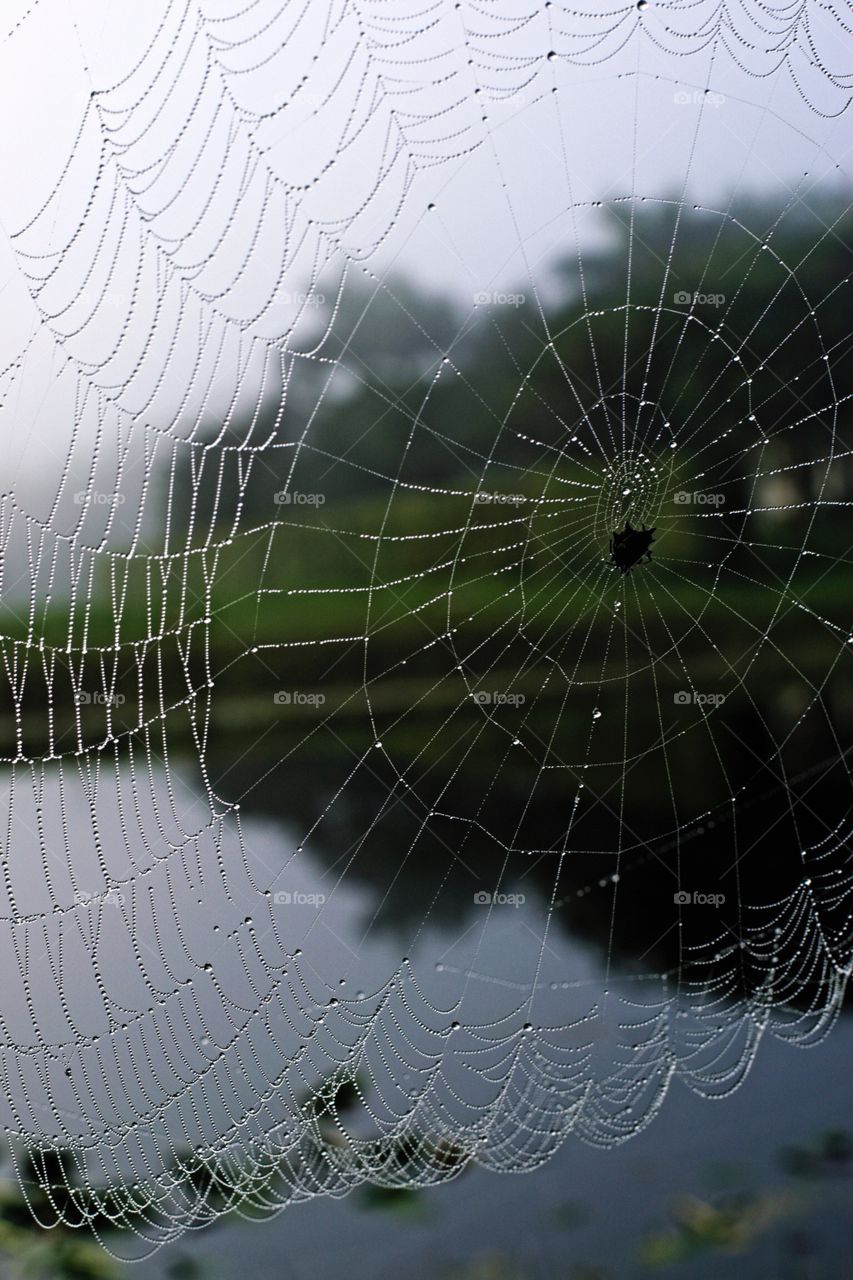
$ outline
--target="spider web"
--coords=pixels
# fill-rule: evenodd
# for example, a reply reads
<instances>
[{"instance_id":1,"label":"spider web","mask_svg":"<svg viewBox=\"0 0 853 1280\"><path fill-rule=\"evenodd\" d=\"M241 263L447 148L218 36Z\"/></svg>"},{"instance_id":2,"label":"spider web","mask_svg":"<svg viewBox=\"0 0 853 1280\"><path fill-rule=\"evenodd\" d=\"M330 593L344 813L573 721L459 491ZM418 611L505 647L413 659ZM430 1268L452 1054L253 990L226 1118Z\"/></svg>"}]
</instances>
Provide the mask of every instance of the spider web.
<instances>
[{"instance_id":1,"label":"spider web","mask_svg":"<svg viewBox=\"0 0 853 1280\"><path fill-rule=\"evenodd\" d=\"M6 713L3 962L20 980L4 994L0 1038L5 1134L29 1196L64 1222L128 1226L155 1246L236 1206L255 1216L368 1181L407 1188L455 1176L471 1160L503 1172L535 1168L571 1133L608 1147L650 1123L675 1076L710 1098L738 1087L767 1032L807 1045L829 1034L850 968L849 606L844 594L851 481L848 186L839 159L852 76L838 66L850 15L830 5L616 4L607 14L554 5L340 4L157 5L111 29L103 10L74 16L46 3L21 8L4 43L9 100L28 127L7 141L6 171L28 175L4 203L8 316L4 332L3 652ZM396 260L431 263L454 287L458 313L442 323L397 282ZM622 576L607 561L612 538L627 523L655 530L650 559ZM599 938L599 965L571 943L572 930ZM418 367L394 365L397 334Z\"/></svg>"}]
</instances>

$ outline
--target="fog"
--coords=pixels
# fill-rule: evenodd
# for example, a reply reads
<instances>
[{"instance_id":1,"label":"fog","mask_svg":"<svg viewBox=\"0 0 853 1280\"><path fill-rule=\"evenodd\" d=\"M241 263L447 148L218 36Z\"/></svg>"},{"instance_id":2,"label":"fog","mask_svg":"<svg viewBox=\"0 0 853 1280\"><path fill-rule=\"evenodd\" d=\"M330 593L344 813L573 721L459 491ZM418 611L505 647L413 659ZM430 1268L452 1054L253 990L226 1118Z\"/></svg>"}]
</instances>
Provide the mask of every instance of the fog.
<instances>
[{"instance_id":1,"label":"fog","mask_svg":"<svg viewBox=\"0 0 853 1280\"><path fill-rule=\"evenodd\" d=\"M786 70L769 77L774 60L733 45L750 70L709 46L677 60L662 51L678 7L619 8L605 38L585 42L553 5L536 12L509 0L486 19L473 4L449 6L432 21L402 18L361 41L346 9L330 33L322 5L266 24L254 13L228 20L223 7L47 5L24 10L3 49L2 110L16 125L2 137L2 248L3 486L25 512L90 546L107 531L126 542L135 525L144 469L169 455L160 437L191 437L201 413L226 415L239 384L243 397L259 393L269 342L289 350L311 349L318 335L318 297L334 300L344 271L380 282L400 273L449 294L467 311L482 292L545 290L553 256L577 243L581 251L607 233L595 203L661 195L725 208L732 193L761 192L785 205L829 184L845 183L845 116L817 117ZM80 511L67 497L89 484L98 493L124 492L121 509ZM793 59L801 82L830 111L844 105L825 77ZM811 30L831 53L832 26L821 16Z\"/></svg>"}]
</instances>

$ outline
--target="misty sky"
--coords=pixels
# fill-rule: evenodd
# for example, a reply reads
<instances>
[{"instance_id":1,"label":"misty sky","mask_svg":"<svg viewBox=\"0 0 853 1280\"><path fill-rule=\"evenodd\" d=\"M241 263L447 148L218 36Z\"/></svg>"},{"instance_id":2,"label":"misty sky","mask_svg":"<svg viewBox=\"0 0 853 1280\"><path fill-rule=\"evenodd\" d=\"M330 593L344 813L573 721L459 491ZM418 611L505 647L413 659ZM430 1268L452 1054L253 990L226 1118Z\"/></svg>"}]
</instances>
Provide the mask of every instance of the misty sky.
<instances>
[{"instance_id":1,"label":"misty sky","mask_svg":"<svg viewBox=\"0 0 853 1280\"><path fill-rule=\"evenodd\" d=\"M381 280L402 273L453 294L464 310L484 292L547 289L547 268L556 256L601 243L631 211L596 207L596 201L665 196L724 209L732 194L760 193L787 205L826 185L847 188L850 139L843 94L800 54L792 56L800 82L824 115L807 105L780 57L741 46L751 75L699 34L713 7L672 0L637 13L633 2L581 19L553 5L507 0L485 16L472 4L439 3L424 12L406 2L362 39L348 5L309 5L301 16L267 6L166 4L54 3L7 6L10 33L2 44L3 186L0 207L2 486L21 509L82 546L96 545L111 529L126 543L137 518L145 476L168 467L176 440L189 438L203 418L225 417L276 386L268 349L311 350L317 336L318 296L334 300L344 271ZM21 523L4 531L8 592L17 576L36 579ZM838 58L832 27L817 9L810 17L818 46ZM667 43L696 51L676 59L656 46ZM123 500L75 501L87 489Z\"/></svg>"}]
</instances>

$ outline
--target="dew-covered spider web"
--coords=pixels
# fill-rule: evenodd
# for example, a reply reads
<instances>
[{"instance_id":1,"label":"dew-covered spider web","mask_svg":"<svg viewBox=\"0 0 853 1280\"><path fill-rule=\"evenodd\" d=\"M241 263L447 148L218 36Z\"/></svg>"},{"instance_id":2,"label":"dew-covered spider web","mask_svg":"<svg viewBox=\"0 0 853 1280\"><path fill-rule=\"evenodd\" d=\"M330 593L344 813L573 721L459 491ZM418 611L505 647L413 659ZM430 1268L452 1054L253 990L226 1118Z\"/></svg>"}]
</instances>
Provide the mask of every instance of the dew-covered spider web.
<instances>
[{"instance_id":1,"label":"dew-covered spider web","mask_svg":"<svg viewBox=\"0 0 853 1280\"><path fill-rule=\"evenodd\" d=\"M154 1247L235 1207L251 1217L365 1183L408 1188L456 1176L469 1162L514 1173L538 1166L571 1135L604 1147L623 1142L652 1120L674 1078L711 1099L738 1088L768 1033L806 1047L832 1032L850 974L853 482L851 403L850 11L844 5L613 0L613 4L353 0L62 5L45 1L5 8L0 529L2 588L2 1124L12 1163L36 1215L96 1229L130 1227Z\"/></svg>"}]
</instances>

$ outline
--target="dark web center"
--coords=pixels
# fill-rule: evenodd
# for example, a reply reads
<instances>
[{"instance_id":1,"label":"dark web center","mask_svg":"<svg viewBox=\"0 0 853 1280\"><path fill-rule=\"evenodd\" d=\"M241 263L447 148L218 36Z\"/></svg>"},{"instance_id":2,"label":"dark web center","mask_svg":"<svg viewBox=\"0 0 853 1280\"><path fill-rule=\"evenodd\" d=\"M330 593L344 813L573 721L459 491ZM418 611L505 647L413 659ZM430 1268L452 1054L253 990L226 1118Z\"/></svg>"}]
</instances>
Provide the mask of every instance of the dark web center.
<instances>
[{"instance_id":1,"label":"dark web center","mask_svg":"<svg viewBox=\"0 0 853 1280\"><path fill-rule=\"evenodd\" d=\"M647 528L644 524L637 528L633 527L630 520L626 520L624 527L613 532L610 542L610 564L625 574L637 566L652 559L651 545L654 541L655 527Z\"/></svg>"}]
</instances>

